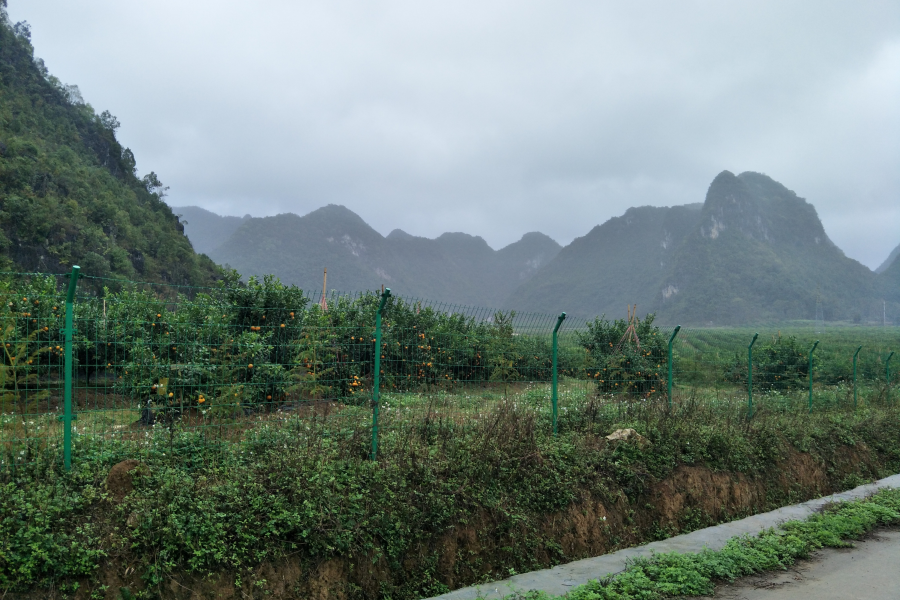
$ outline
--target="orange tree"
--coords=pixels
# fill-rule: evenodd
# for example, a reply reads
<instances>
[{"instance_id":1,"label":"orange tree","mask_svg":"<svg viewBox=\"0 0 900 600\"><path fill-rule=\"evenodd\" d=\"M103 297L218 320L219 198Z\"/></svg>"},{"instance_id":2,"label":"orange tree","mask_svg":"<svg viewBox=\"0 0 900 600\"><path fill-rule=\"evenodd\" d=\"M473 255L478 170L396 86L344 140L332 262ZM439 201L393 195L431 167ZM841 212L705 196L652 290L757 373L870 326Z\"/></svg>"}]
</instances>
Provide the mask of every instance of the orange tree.
<instances>
[{"instance_id":1,"label":"orange tree","mask_svg":"<svg viewBox=\"0 0 900 600\"><path fill-rule=\"evenodd\" d=\"M576 333L577 338L588 355L587 373L596 381L597 389L602 393L622 393L644 396L664 390L665 364L667 356L667 342L657 326L653 325L655 314L649 314L643 320L635 319L630 330L628 321L620 318L612 322L602 317L587 323L587 331Z\"/></svg>"}]
</instances>

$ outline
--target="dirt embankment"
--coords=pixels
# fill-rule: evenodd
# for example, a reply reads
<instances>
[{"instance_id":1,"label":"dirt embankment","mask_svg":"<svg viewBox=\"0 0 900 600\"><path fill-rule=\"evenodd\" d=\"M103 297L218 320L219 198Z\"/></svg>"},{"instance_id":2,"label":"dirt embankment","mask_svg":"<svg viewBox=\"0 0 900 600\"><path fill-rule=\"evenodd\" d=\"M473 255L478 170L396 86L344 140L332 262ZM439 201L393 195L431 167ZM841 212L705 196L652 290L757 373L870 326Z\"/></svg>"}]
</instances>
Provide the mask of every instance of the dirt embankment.
<instances>
[{"instance_id":1,"label":"dirt embankment","mask_svg":"<svg viewBox=\"0 0 900 600\"><path fill-rule=\"evenodd\" d=\"M564 556L566 561L603 554L611 551L827 494L878 475L878 460L864 445L840 447L828 462L806 453L793 452L766 475L751 478L742 473L716 472L704 467L680 466L666 479L647 482L644 493L629 499L623 491L611 490L605 500L585 496L565 510L545 517L529 551L535 564L550 566ZM386 584L394 588L413 578L429 577L437 584L453 589L509 573L502 558L508 554L509 529L516 526L484 511L435 538L424 540L403 559L403 569L391 569L384 558L373 559L374 555L337 558L311 565L290 557L276 563L266 563L244 573L180 574L155 589L151 595L169 600L184 600L253 598L339 600L379 597ZM102 566L99 575L102 591L95 585L81 587L75 598L87 600L94 593L111 600L130 597L120 592L121 588L135 592L145 587L134 568L112 561ZM45 590L38 596L26 595L22 598L54 597Z\"/></svg>"}]
</instances>

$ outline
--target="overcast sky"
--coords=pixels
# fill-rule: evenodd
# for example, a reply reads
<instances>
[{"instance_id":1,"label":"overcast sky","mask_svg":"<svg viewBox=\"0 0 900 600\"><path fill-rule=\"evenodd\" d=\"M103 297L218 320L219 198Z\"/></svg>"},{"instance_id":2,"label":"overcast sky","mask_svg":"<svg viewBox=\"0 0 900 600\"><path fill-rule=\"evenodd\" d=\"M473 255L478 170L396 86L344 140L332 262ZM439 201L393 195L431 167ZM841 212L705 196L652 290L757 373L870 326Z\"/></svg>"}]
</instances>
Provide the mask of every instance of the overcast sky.
<instances>
[{"instance_id":1,"label":"overcast sky","mask_svg":"<svg viewBox=\"0 0 900 600\"><path fill-rule=\"evenodd\" d=\"M449 230L480 235L497 249L536 229L564 244L633 205L671 205L702 201L711 180L720 170L765 172L814 204L831 238L849 255L874 269L900 241L900 2L732 2L554 2L504 1L400 2L176 0L9 0L10 19L30 22L36 53L64 83L75 84L98 112L108 109L123 123L118 136L136 155L140 173L155 171L170 188L170 205L198 205L223 214L266 216L288 211L303 214L329 203L344 204L385 235L395 228L431 238Z\"/></svg>"}]
</instances>

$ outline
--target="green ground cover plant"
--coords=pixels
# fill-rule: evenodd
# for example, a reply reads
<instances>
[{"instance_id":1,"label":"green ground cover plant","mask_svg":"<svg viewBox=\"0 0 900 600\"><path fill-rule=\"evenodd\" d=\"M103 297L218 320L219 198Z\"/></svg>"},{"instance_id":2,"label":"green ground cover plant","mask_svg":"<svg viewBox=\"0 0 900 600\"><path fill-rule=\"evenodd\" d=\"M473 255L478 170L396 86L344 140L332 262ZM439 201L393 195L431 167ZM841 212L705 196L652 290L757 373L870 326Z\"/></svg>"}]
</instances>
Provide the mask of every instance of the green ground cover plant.
<instances>
[{"instance_id":1,"label":"green ground cover plant","mask_svg":"<svg viewBox=\"0 0 900 600\"><path fill-rule=\"evenodd\" d=\"M886 489L866 499L835 504L803 521L790 521L775 529L769 529L757 535L731 538L721 550L705 550L699 553L664 553L633 561L622 573L580 586L563 596L556 596L537 591L508 595L505 600L650 600L680 596L698 596L713 593L716 582L733 581L737 578L770 570L786 569L800 559L808 558L813 551L823 548L843 548L852 546L852 540L879 527L900 525L900 489Z\"/></svg>"},{"instance_id":2,"label":"green ground cover plant","mask_svg":"<svg viewBox=\"0 0 900 600\"><path fill-rule=\"evenodd\" d=\"M801 450L823 463L834 489L900 469L900 437L895 426L898 411L892 406L871 406L855 412L843 409L814 413L762 411L747 421L742 405L694 400L670 412L660 402L586 403L561 417L559 436L553 437L543 415L509 400L464 423L403 419L404 427L385 427L379 462L368 460L368 437L336 420L297 418L248 430L241 443L212 443L195 430L156 426L131 441L80 436L77 447L79 459L70 473L61 467L57 450L35 448L29 465L0 474L0 590L15 592L42 589L71 594L77 589L98 591L104 565L128 567L140 575L128 587L138 597L157 597L173 577L227 572L251 582L260 564L293 557L308 572L332 558L382 566L383 579L377 589L345 589L349 597L421 598L448 591L445 575L438 574L439 538L450 529L469 523L491 523L490 567L480 555L464 556L456 567L456 585L497 578L573 559L540 524L547 518L588 497L640 514L654 485L686 464L775 482L780 461ZM627 519L615 532L609 549L710 524L716 517L699 513L664 531ZM135 457L145 467L122 502L115 502L104 481L112 465ZM853 467L854 482L839 468L841 448L865 448L870 462ZM760 510L803 499L802 490L784 490L773 483ZM612 430L634 427L650 444L610 444L602 438Z\"/></svg>"}]
</instances>

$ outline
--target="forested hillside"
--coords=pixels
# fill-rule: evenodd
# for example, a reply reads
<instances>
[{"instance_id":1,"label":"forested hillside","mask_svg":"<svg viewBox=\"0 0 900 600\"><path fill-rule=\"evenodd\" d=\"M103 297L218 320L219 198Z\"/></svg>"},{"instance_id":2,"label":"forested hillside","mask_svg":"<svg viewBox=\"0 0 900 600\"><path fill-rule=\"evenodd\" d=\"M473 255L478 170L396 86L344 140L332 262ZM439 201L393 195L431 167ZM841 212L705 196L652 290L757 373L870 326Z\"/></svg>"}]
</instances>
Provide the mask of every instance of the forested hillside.
<instances>
[{"instance_id":1,"label":"forested hillside","mask_svg":"<svg viewBox=\"0 0 900 600\"><path fill-rule=\"evenodd\" d=\"M627 304L638 303L640 312L656 312L665 322L716 325L815 319L817 301L827 321L882 321L882 299L888 299L888 316L900 313L890 268L878 277L862 264L845 256L826 235L814 207L789 189L765 175L749 172L736 176L725 170L711 182L704 204L669 208L636 208L597 227L582 238L576 240L509 297L505 304L530 310L552 312L566 310L574 314L624 316Z\"/></svg>"},{"instance_id":2,"label":"forested hillside","mask_svg":"<svg viewBox=\"0 0 900 600\"><path fill-rule=\"evenodd\" d=\"M562 250L556 258L515 291L504 303L508 306L515 306L521 309L546 312L566 311L572 314L590 316L604 313L617 316L625 312L627 305L637 303L643 313L655 305L663 277L688 233L698 223L701 216L701 204L671 207L640 207L628 209L623 216L613 218L595 227L586 235L576 239Z\"/></svg>"},{"instance_id":3,"label":"forested hillside","mask_svg":"<svg viewBox=\"0 0 900 600\"><path fill-rule=\"evenodd\" d=\"M848 257L828 238L813 206L779 183L764 175L749 172L736 176L726 170L715 178L708 191L700 222L687 237L663 283L663 289L678 290L667 298L663 295L655 306L674 321L697 322L710 321L716 324L814 319L818 300L827 321L873 318L877 294L875 276L870 269Z\"/></svg>"},{"instance_id":4,"label":"forested hillside","mask_svg":"<svg viewBox=\"0 0 900 600\"><path fill-rule=\"evenodd\" d=\"M883 263L877 268L875 270L876 273L882 273L892 266L892 264L896 262L898 257L900 257L900 244L898 244Z\"/></svg>"},{"instance_id":5,"label":"forested hillside","mask_svg":"<svg viewBox=\"0 0 900 600\"><path fill-rule=\"evenodd\" d=\"M65 85L49 73L41 60L35 57L27 24L10 24L4 8L0 11L0 206L0 266L3 270L61 272L78 263L86 274L116 278L126 278L182 284L204 284L215 280L219 271L212 261L194 252L177 218L163 200L166 189L153 172L139 179L134 154L116 140L117 119L106 111L99 115L82 98L76 86Z\"/></svg>"},{"instance_id":6,"label":"forested hillside","mask_svg":"<svg viewBox=\"0 0 900 600\"><path fill-rule=\"evenodd\" d=\"M245 276L274 274L283 281L313 291L321 290L323 268L328 267L328 288L348 292L376 289L384 285L405 296L473 305L495 306L559 252L561 246L545 235L535 232L525 235L518 241L495 252L482 238L462 233L446 233L435 239L414 236L397 229L385 237L371 227L360 217L343 206L329 205L303 216L287 213L271 217L246 219L217 247L209 251L209 256L219 263L236 269ZM233 226L235 217L221 217L195 207L177 207L175 211L189 216L186 231L191 240L206 240L210 231Z\"/></svg>"},{"instance_id":7,"label":"forested hillside","mask_svg":"<svg viewBox=\"0 0 900 600\"><path fill-rule=\"evenodd\" d=\"M896 307L900 307L900 257L890 263L878 276L878 282L880 294L885 301L890 302Z\"/></svg>"}]
</instances>

